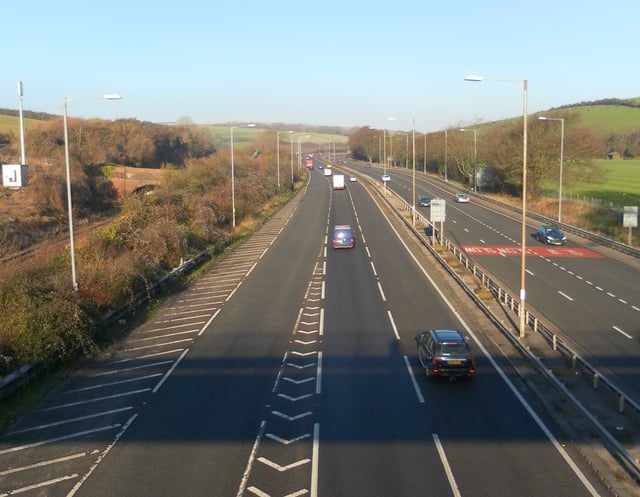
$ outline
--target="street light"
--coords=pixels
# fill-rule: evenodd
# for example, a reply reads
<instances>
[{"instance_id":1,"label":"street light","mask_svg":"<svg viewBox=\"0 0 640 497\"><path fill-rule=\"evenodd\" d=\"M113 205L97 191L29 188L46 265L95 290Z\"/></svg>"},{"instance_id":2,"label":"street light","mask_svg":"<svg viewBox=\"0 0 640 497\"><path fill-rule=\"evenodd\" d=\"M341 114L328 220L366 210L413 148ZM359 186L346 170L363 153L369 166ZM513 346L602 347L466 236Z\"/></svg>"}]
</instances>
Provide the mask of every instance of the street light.
<instances>
[{"instance_id":1,"label":"street light","mask_svg":"<svg viewBox=\"0 0 640 497\"><path fill-rule=\"evenodd\" d=\"M447 130L445 127L444 134L444 139L445 137L444 146L444 181L448 183L448 165L447 161L448 151L447 134Z\"/></svg>"},{"instance_id":2,"label":"street light","mask_svg":"<svg viewBox=\"0 0 640 497\"><path fill-rule=\"evenodd\" d=\"M68 103L75 100L86 99L120 100L122 97L117 94L106 94L106 95L95 97L78 97L74 98L68 97L63 97L63 114L64 136L65 158L66 185L67 195L67 202L69 229L70 245L70 253L72 277L72 288L74 292L78 290L78 285L76 273L75 250L73 222L72 205L70 170L69 145L68 134L68 116L67 111Z\"/></svg>"},{"instance_id":3,"label":"street light","mask_svg":"<svg viewBox=\"0 0 640 497\"><path fill-rule=\"evenodd\" d=\"M561 124L561 134L560 157L559 184L558 203L558 222L561 223L562 209L562 192L563 170L563 159L564 151L563 153L564 143L564 118L553 118L551 117L541 116L537 118L540 120L559 121Z\"/></svg>"},{"instance_id":4,"label":"street light","mask_svg":"<svg viewBox=\"0 0 640 497\"><path fill-rule=\"evenodd\" d=\"M278 190L280 187L280 154L279 139L279 135L282 133L291 133L294 131L291 130L287 131L278 131L277 134L277 182Z\"/></svg>"},{"instance_id":5,"label":"street light","mask_svg":"<svg viewBox=\"0 0 640 497\"><path fill-rule=\"evenodd\" d=\"M416 198L416 160L415 137L415 118L412 118L412 164L413 168L412 175L412 183L413 187L412 192L412 225L415 226L416 220L416 204L415 206ZM426 152L425 155L426 158Z\"/></svg>"},{"instance_id":6,"label":"street light","mask_svg":"<svg viewBox=\"0 0 640 497\"><path fill-rule=\"evenodd\" d=\"M383 146L384 150L383 165L383 175L387 175L387 164L386 143L386 128L387 127L383 128ZM391 134L390 136L390 155L392 155L392 148L393 150ZM397 119L396 117L387 117L387 120L393 121Z\"/></svg>"},{"instance_id":7,"label":"street light","mask_svg":"<svg viewBox=\"0 0 640 497\"><path fill-rule=\"evenodd\" d=\"M523 160L522 183L522 208L521 251L521 281L519 311L519 334L520 338L524 338L525 334L526 318L526 312L525 308L526 294L525 286L526 278L526 210L527 186L527 90L528 82L526 79L522 80L512 80L490 79L475 75L466 76L464 81L481 82L485 80L491 81L516 83L522 85L523 91Z\"/></svg>"},{"instance_id":8,"label":"street light","mask_svg":"<svg viewBox=\"0 0 640 497\"><path fill-rule=\"evenodd\" d=\"M477 193L477 136L476 129L471 127L471 131L473 131L474 137L474 180L473 191ZM468 131L466 128L460 128L460 131L463 132Z\"/></svg>"},{"instance_id":9,"label":"street light","mask_svg":"<svg viewBox=\"0 0 640 497\"><path fill-rule=\"evenodd\" d=\"M235 197L235 183L234 160L234 145L233 130L240 127L255 127L255 124L250 124L243 126L232 126L230 129L231 160L231 178L232 200L232 226L235 230L236 224L236 220Z\"/></svg>"}]
</instances>

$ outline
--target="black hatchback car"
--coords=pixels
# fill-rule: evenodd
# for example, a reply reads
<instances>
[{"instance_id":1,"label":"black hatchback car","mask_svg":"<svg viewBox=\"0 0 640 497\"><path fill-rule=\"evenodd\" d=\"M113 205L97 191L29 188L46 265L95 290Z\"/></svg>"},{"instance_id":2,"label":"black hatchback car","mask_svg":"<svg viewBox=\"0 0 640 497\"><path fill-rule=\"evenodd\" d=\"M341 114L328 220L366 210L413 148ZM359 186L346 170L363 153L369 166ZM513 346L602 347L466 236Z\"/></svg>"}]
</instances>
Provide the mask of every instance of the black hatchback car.
<instances>
[{"instance_id":1,"label":"black hatchback car","mask_svg":"<svg viewBox=\"0 0 640 497\"><path fill-rule=\"evenodd\" d=\"M425 369L427 376L447 376L451 378L460 377L472 378L475 372L475 361L467 339L459 331L438 329L426 331L416 336L418 360Z\"/></svg>"}]
</instances>

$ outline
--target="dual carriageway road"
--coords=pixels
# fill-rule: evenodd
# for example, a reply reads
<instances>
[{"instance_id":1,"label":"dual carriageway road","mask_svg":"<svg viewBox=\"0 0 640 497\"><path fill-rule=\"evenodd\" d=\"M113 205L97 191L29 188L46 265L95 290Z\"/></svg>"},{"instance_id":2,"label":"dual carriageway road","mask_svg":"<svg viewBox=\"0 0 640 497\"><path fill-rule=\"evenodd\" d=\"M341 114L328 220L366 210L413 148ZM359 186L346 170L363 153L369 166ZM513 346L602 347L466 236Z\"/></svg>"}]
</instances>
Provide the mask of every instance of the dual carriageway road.
<instances>
[{"instance_id":1,"label":"dual carriageway road","mask_svg":"<svg viewBox=\"0 0 640 497\"><path fill-rule=\"evenodd\" d=\"M62 384L33 412L10 429L0 440L0 495L95 496L354 496L449 495L454 496L539 495L585 496L610 494L570 448L562 445L554 423L532 407L501 368L494 347L483 339L483 330L465 316L462 305L442 291L429 262L411 255L378 206L359 182L335 193L319 171L312 171L307 189L259 231L216 266L175 295L108 356L92 362ZM470 334L477 357L477 377L471 381L426 381L417 361L413 337L427 328L459 328ZM358 236L355 249L335 251L327 247L331 226L350 223Z\"/></svg>"}]
</instances>

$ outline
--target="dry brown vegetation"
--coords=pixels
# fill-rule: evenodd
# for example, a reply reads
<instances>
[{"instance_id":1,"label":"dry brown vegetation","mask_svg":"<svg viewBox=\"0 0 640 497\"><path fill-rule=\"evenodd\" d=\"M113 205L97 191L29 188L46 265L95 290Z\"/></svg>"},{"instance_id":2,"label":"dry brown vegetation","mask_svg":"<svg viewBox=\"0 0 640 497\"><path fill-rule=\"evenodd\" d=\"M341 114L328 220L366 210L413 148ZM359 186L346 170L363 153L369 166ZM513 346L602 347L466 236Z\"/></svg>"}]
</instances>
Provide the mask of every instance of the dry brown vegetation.
<instances>
[{"instance_id":1,"label":"dry brown vegetation","mask_svg":"<svg viewBox=\"0 0 640 497\"><path fill-rule=\"evenodd\" d=\"M160 186L148 194L118 194L116 176L120 169L101 162L113 158L101 150L94 156L87 147L73 157L74 175L73 194L76 231L75 246L78 291L72 290L66 215L66 193L59 156L61 144L53 137L48 157L59 159L31 163L29 187L16 191L3 191L2 231L16 236L5 236L5 253L47 238L47 243L37 244L33 257L3 264L0 268L0 315L6 318L0 331L0 355L13 357L12 364L40 361L51 367L91 354L102 337L103 315L110 310L131 305L138 294L146 292L151 283L184 260L201 253L214 253L234 239L245 224L264 217L266 209L291 195L290 184L284 184L278 189L273 172L275 150L252 145L235 150L235 190L238 231L231 228L231 197L229 155L227 150L203 154L192 151L206 149L191 135L188 147L175 129L166 131L177 150L171 150L163 131L145 126L160 142L167 157L178 157L181 164L163 163L156 174L138 171L140 182L155 182ZM31 134L31 140L44 142L51 131L48 124L41 134ZM91 123L81 123L85 128L85 136L94 134ZM130 156L126 148L117 150L121 157ZM109 129L109 125L100 121L98 130ZM97 218L103 222L96 228L92 222ZM118 130L122 123L112 124Z\"/></svg>"}]
</instances>

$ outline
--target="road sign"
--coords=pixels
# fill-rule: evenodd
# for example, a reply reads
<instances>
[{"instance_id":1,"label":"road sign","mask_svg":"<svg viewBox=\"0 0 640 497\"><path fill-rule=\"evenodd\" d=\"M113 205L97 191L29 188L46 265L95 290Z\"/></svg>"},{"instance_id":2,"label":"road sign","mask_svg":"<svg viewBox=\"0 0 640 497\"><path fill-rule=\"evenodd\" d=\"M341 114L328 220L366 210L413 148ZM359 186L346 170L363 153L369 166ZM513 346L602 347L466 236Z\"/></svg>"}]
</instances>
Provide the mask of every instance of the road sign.
<instances>
[{"instance_id":1,"label":"road sign","mask_svg":"<svg viewBox=\"0 0 640 497\"><path fill-rule=\"evenodd\" d=\"M432 224L438 222L444 222L446 218L446 200L437 198L431 200L430 213L430 221Z\"/></svg>"},{"instance_id":2,"label":"road sign","mask_svg":"<svg viewBox=\"0 0 640 497\"><path fill-rule=\"evenodd\" d=\"M638 226L638 206L625 206L623 213L623 227L634 228Z\"/></svg>"}]
</instances>

